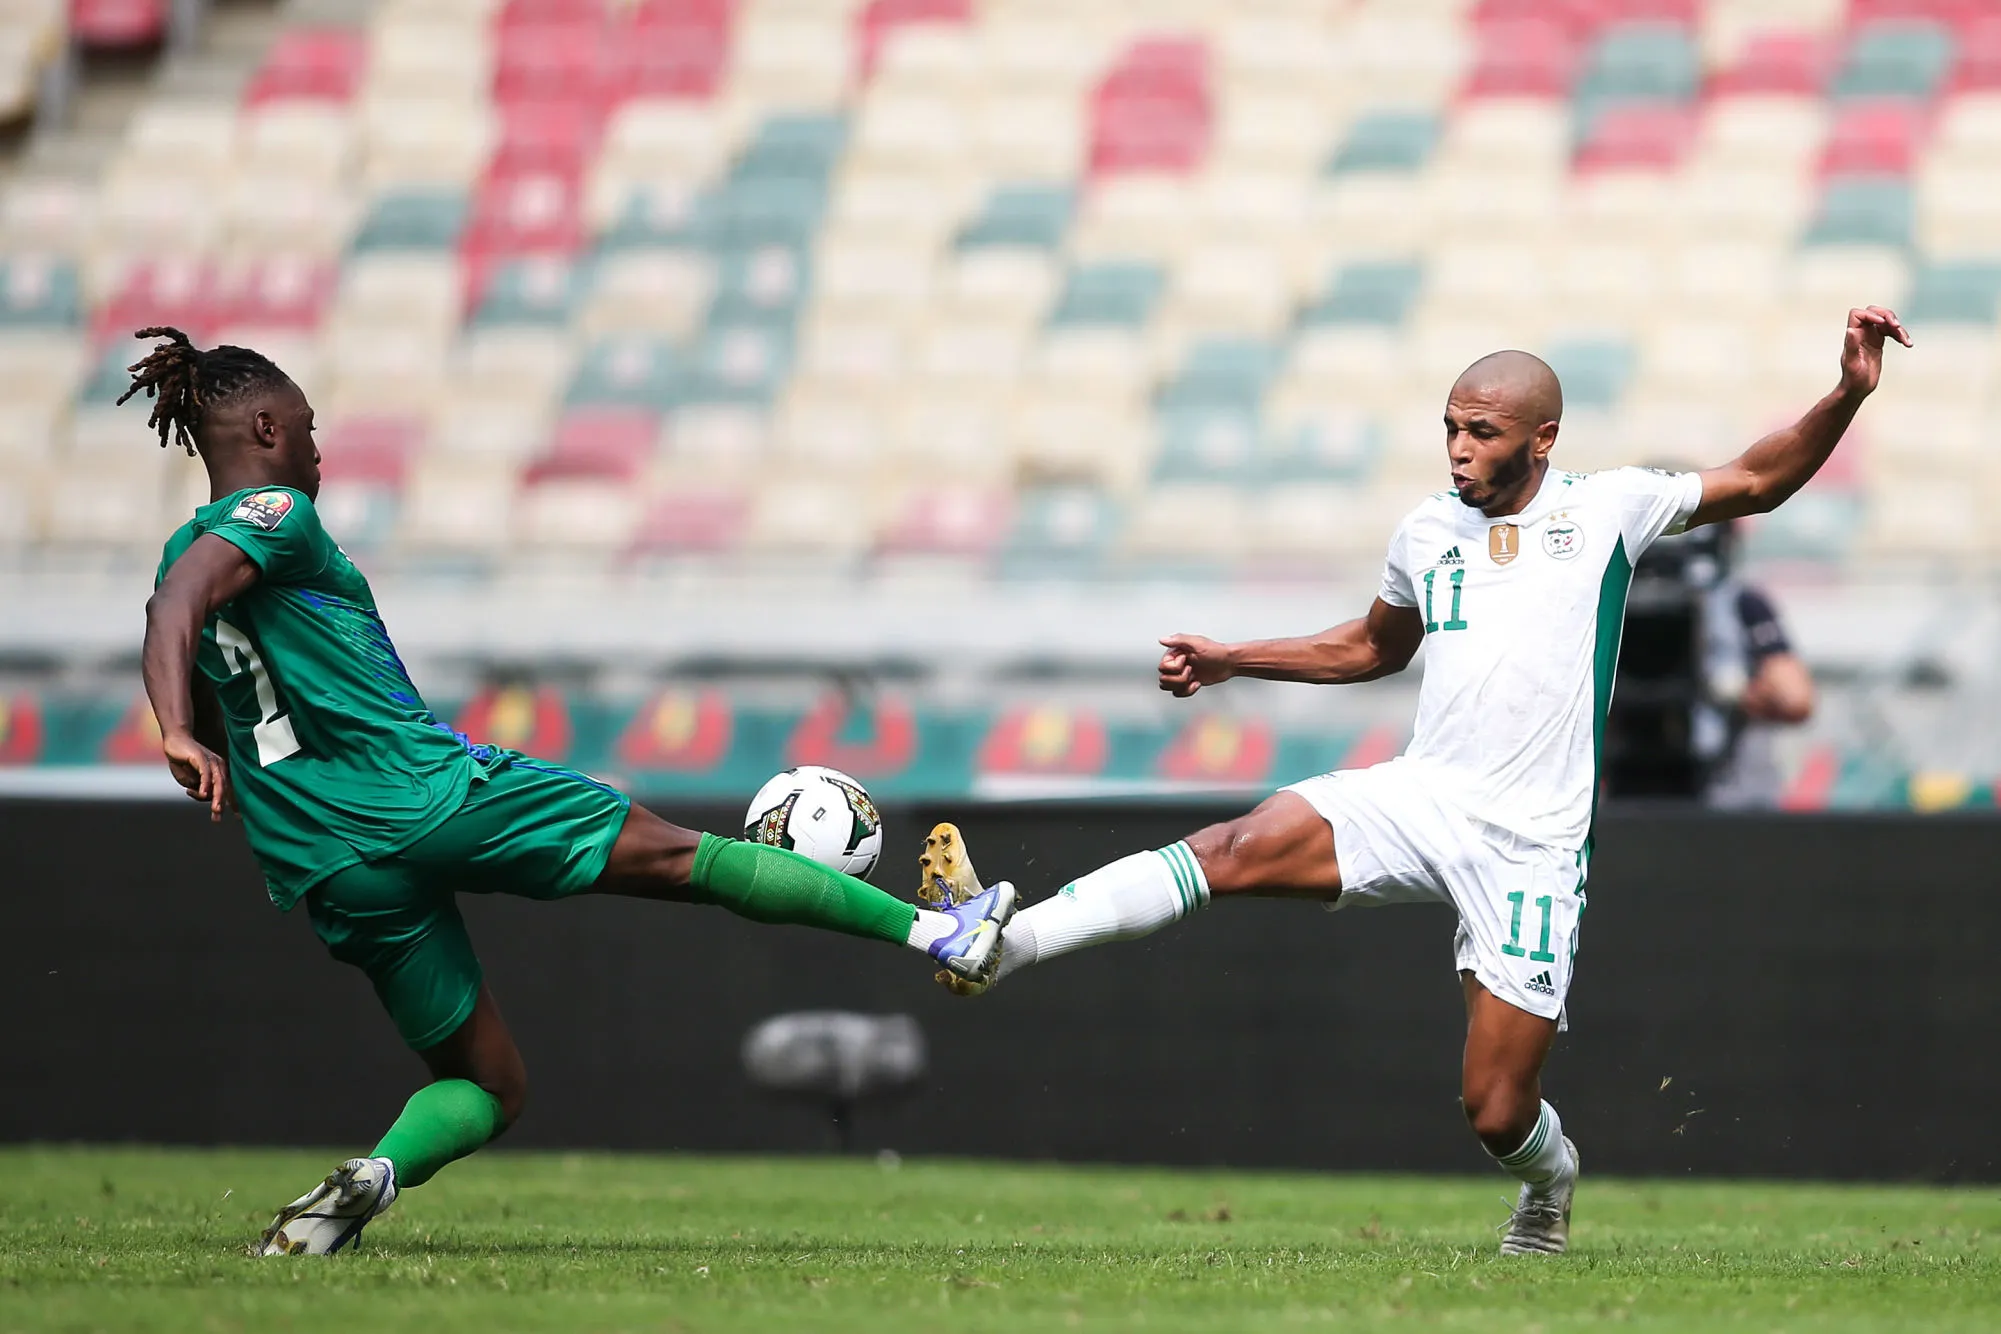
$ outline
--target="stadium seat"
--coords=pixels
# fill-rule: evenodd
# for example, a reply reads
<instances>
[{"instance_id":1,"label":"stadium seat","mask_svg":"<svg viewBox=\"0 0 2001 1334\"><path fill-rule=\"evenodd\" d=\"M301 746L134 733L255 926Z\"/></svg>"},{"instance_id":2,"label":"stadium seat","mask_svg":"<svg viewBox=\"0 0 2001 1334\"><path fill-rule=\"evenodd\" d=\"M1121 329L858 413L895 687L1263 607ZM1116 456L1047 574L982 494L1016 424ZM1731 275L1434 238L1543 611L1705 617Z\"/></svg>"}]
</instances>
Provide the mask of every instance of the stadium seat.
<instances>
[{"instance_id":1,"label":"stadium seat","mask_svg":"<svg viewBox=\"0 0 2001 1334\"><path fill-rule=\"evenodd\" d=\"M530 258L501 261L486 278L470 320L475 325L525 324L567 326L587 279L580 266L556 256L538 256Z\"/></svg>"},{"instance_id":2,"label":"stadium seat","mask_svg":"<svg viewBox=\"0 0 2001 1334\"><path fill-rule=\"evenodd\" d=\"M631 334L599 341L587 351L566 394L567 402L578 407L621 407L663 411L681 400L691 375L683 357L666 341Z\"/></svg>"},{"instance_id":3,"label":"stadium seat","mask_svg":"<svg viewBox=\"0 0 2001 1334\"><path fill-rule=\"evenodd\" d=\"M979 214L961 229L955 241L960 249L996 247L1055 249L1062 244L1073 206L1073 191L1066 185L1004 185L993 190Z\"/></svg>"},{"instance_id":4,"label":"stadium seat","mask_svg":"<svg viewBox=\"0 0 2001 1334\"><path fill-rule=\"evenodd\" d=\"M570 255L581 247L584 236L580 182L576 176L561 172L536 170L488 177L474 193L459 245L470 263L482 270L492 263L532 255Z\"/></svg>"},{"instance_id":5,"label":"stadium seat","mask_svg":"<svg viewBox=\"0 0 2001 1334\"><path fill-rule=\"evenodd\" d=\"M1165 38L1139 40L1120 57L1093 92L1089 171L1098 176L1136 172L1186 172L1196 168L1206 153L1212 120L1206 49L1200 42Z\"/></svg>"},{"instance_id":6,"label":"stadium seat","mask_svg":"<svg viewBox=\"0 0 2001 1334\"><path fill-rule=\"evenodd\" d=\"M1563 385L1565 407L1610 408L1616 405L1632 375L1635 359L1632 347L1623 341L1599 338L1565 340L1550 346L1546 358Z\"/></svg>"},{"instance_id":7,"label":"stadium seat","mask_svg":"<svg viewBox=\"0 0 2001 1334\"><path fill-rule=\"evenodd\" d=\"M1961 93L1978 92L1993 92L2001 90L2001 20L1990 18L1964 28L1960 34L1958 58L1951 76L1952 87Z\"/></svg>"},{"instance_id":8,"label":"stadium seat","mask_svg":"<svg viewBox=\"0 0 2001 1334\"><path fill-rule=\"evenodd\" d=\"M1423 168L1438 140L1438 117L1425 111L1394 110L1367 113L1358 118L1328 164L1329 174L1376 171L1415 172Z\"/></svg>"},{"instance_id":9,"label":"stadium seat","mask_svg":"<svg viewBox=\"0 0 2001 1334\"><path fill-rule=\"evenodd\" d=\"M1131 262L1108 262L1073 268L1049 318L1051 327L1104 325L1135 327L1146 324L1162 293L1165 278L1157 265Z\"/></svg>"},{"instance_id":10,"label":"stadium seat","mask_svg":"<svg viewBox=\"0 0 2001 1334\"><path fill-rule=\"evenodd\" d=\"M1644 170L1669 170L1677 166L1695 139L1697 116L1693 109L1673 104L1626 103L1602 106L1591 117L1578 146L1575 166L1581 172Z\"/></svg>"},{"instance_id":11,"label":"stadium seat","mask_svg":"<svg viewBox=\"0 0 2001 1334\"><path fill-rule=\"evenodd\" d=\"M550 481L591 479L612 483L626 483L634 480L652 456L660 431L660 416L644 408L591 406L573 408L558 421L547 453L531 461L524 475L524 485L533 486Z\"/></svg>"},{"instance_id":12,"label":"stadium seat","mask_svg":"<svg viewBox=\"0 0 2001 1334\"><path fill-rule=\"evenodd\" d=\"M639 559L725 551L737 543L746 527L750 508L750 495L741 487L674 485L648 498L631 540L630 553Z\"/></svg>"},{"instance_id":13,"label":"stadium seat","mask_svg":"<svg viewBox=\"0 0 2001 1334\"><path fill-rule=\"evenodd\" d=\"M682 391L682 401L696 403L768 404L783 383L791 363L793 340L790 329L765 322L738 324L711 324L703 333L696 348L692 372Z\"/></svg>"},{"instance_id":14,"label":"stadium seat","mask_svg":"<svg viewBox=\"0 0 2001 1334\"><path fill-rule=\"evenodd\" d=\"M1639 23L1619 24L1601 30L1589 48L1573 93L1582 120L1588 123L1600 108L1633 101L1685 103L1699 92L1702 71L1700 57L1690 29L1677 23Z\"/></svg>"},{"instance_id":15,"label":"stadium seat","mask_svg":"<svg viewBox=\"0 0 2001 1334\"><path fill-rule=\"evenodd\" d=\"M1930 116L1924 106L1905 99L1877 98L1851 101L1840 108L1820 160L1821 173L1830 176L1902 176L1910 173L1929 126Z\"/></svg>"},{"instance_id":16,"label":"stadium seat","mask_svg":"<svg viewBox=\"0 0 2001 1334\"><path fill-rule=\"evenodd\" d=\"M1110 542L1117 519L1116 508L1107 493L1089 486L1031 487L1018 494L1011 528L1000 552L999 570L1004 577L1015 579L1072 579L1095 570Z\"/></svg>"},{"instance_id":17,"label":"stadium seat","mask_svg":"<svg viewBox=\"0 0 2001 1334\"><path fill-rule=\"evenodd\" d=\"M1888 22L1865 26L1854 34L1831 83L1830 94L1839 99L1894 97L1928 99L1942 86L1952 66L1954 45L1951 33L1937 24Z\"/></svg>"},{"instance_id":18,"label":"stadium seat","mask_svg":"<svg viewBox=\"0 0 2001 1334\"><path fill-rule=\"evenodd\" d=\"M1209 402L1181 405L1163 404L1157 415L1159 445L1152 473L1155 483L1169 484L1187 482L1246 483L1254 479L1261 456L1260 442L1261 426L1256 403Z\"/></svg>"},{"instance_id":19,"label":"stadium seat","mask_svg":"<svg viewBox=\"0 0 2001 1334\"><path fill-rule=\"evenodd\" d=\"M1905 181L1882 177L1830 178L1803 240L1807 244L1839 244L1908 246L1912 240L1913 216L1911 189Z\"/></svg>"},{"instance_id":20,"label":"stadium seat","mask_svg":"<svg viewBox=\"0 0 2001 1334\"><path fill-rule=\"evenodd\" d=\"M345 103L353 99L360 85L366 58L366 45L353 30L338 28L295 27L283 32L273 44L244 94L245 103L252 106L283 101L310 101Z\"/></svg>"},{"instance_id":21,"label":"stadium seat","mask_svg":"<svg viewBox=\"0 0 2001 1334\"><path fill-rule=\"evenodd\" d=\"M1902 313L1910 324L1921 329L1926 324L1965 324L1994 325L2001 316L2001 261L1934 261L1920 265Z\"/></svg>"},{"instance_id":22,"label":"stadium seat","mask_svg":"<svg viewBox=\"0 0 2001 1334\"><path fill-rule=\"evenodd\" d=\"M469 215L469 203L466 196L453 189L403 189L376 197L353 241L355 251L420 249L447 250L455 247Z\"/></svg>"},{"instance_id":23,"label":"stadium seat","mask_svg":"<svg viewBox=\"0 0 2001 1334\"><path fill-rule=\"evenodd\" d=\"M516 502L514 532L539 559L563 555L608 559L628 548L639 524L642 500L636 489L627 483L580 476L556 475L524 485Z\"/></svg>"},{"instance_id":24,"label":"stadium seat","mask_svg":"<svg viewBox=\"0 0 2001 1334\"><path fill-rule=\"evenodd\" d=\"M1014 498L1007 490L976 485L915 485L904 492L877 533L877 550L890 554L925 554L982 557L992 554L1007 536Z\"/></svg>"},{"instance_id":25,"label":"stadium seat","mask_svg":"<svg viewBox=\"0 0 2001 1334\"><path fill-rule=\"evenodd\" d=\"M716 257L716 283L708 318L711 323L762 324L790 328L810 284L810 254L803 249L779 244L721 251Z\"/></svg>"},{"instance_id":26,"label":"stadium seat","mask_svg":"<svg viewBox=\"0 0 2001 1334\"><path fill-rule=\"evenodd\" d=\"M457 552L471 555L496 553L517 541L513 519L519 480L513 467L506 463L474 463L462 456L435 457L414 463L405 490L396 540L414 553Z\"/></svg>"},{"instance_id":27,"label":"stadium seat","mask_svg":"<svg viewBox=\"0 0 2001 1334\"><path fill-rule=\"evenodd\" d=\"M362 117L366 144L364 175L370 185L381 188L468 186L486 166L499 135L499 124L486 104L451 100L437 96L374 99L363 106Z\"/></svg>"},{"instance_id":28,"label":"stadium seat","mask_svg":"<svg viewBox=\"0 0 2001 1334\"><path fill-rule=\"evenodd\" d=\"M165 0L72 0L70 7L70 31L77 43L85 48L114 49L149 46L162 40L167 30L168 8Z\"/></svg>"},{"instance_id":29,"label":"stadium seat","mask_svg":"<svg viewBox=\"0 0 2001 1334\"><path fill-rule=\"evenodd\" d=\"M1738 167L1798 171L1803 164L1817 156L1830 128L1828 106L1818 97L1763 95L1719 99L1710 103L1702 119L1696 151L1702 161L1712 167Z\"/></svg>"},{"instance_id":30,"label":"stadium seat","mask_svg":"<svg viewBox=\"0 0 2001 1334\"><path fill-rule=\"evenodd\" d=\"M940 273L939 294L946 314L986 320L1008 320L1030 325L1043 321L1056 296L1060 274L1056 257L1050 253L1005 247L975 247L948 258Z\"/></svg>"},{"instance_id":31,"label":"stadium seat","mask_svg":"<svg viewBox=\"0 0 2001 1334\"><path fill-rule=\"evenodd\" d=\"M76 266L65 261L23 256L0 260L0 330L63 329L78 326L82 317L82 299Z\"/></svg>"},{"instance_id":32,"label":"stadium seat","mask_svg":"<svg viewBox=\"0 0 2001 1334\"><path fill-rule=\"evenodd\" d=\"M1570 94L1579 64L1579 46L1575 34L1562 24L1536 20L1488 24L1479 30L1479 50L1467 77L1466 94L1472 97L1518 98L1564 98Z\"/></svg>"},{"instance_id":33,"label":"stadium seat","mask_svg":"<svg viewBox=\"0 0 2001 1334\"><path fill-rule=\"evenodd\" d=\"M1365 484L1380 460L1384 440L1378 423L1367 414L1345 405L1281 416L1266 433L1261 461L1263 480L1275 488L1322 483Z\"/></svg>"},{"instance_id":34,"label":"stadium seat","mask_svg":"<svg viewBox=\"0 0 2001 1334\"><path fill-rule=\"evenodd\" d=\"M1075 398L1034 397L1017 402L1008 425L1010 449L1025 483L1084 483L1122 489L1132 486L1144 472L1148 461L1146 424L1136 409L1124 404L1080 396Z\"/></svg>"},{"instance_id":35,"label":"stadium seat","mask_svg":"<svg viewBox=\"0 0 2001 1334\"><path fill-rule=\"evenodd\" d=\"M1245 554L1252 525L1245 493L1233 486L1193 483L1179 483L1157 487L1136 499L1116 540L1116 570L1130 576L1180 580L1217 578L1227 573L1231 565Z\"/></svg>"},{"instance_id":36,"label":"stadium seat","mask_svg":"<svg viewBox=\"0 0 2001 1334\"><path fill-rule=\"evenodd\" d=\"M850 479L798 477L792 486L763 490L753 498L751 518L743 537L743 549L755 555L789 561L837 562L858 557L870 542L873 528L867 494ZM822 574L828 566L814 565Z\"/></svg>"}]
</instances>

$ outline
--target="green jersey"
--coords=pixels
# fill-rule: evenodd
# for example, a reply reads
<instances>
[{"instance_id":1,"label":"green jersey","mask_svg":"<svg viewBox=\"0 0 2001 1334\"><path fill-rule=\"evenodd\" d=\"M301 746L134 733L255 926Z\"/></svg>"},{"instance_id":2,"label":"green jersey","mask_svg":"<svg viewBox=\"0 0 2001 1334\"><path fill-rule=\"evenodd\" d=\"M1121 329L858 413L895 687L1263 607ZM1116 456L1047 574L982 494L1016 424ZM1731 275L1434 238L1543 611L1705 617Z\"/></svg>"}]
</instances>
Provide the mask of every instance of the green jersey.
<instances>
[{"instance_id":1,"label":"green jersey","mask_svg":"<svg viewBox=\"0 0 2001 1334\"><path fill-rule=\"evenodd\" d=\"M225 723L230 775L253 851L263 867L272 900L285 910L325 877L356 863L395 854L435 829L461 806L473 781L508 761L500 751L473 745L438 722L420 698L387 634L365 578L326 533L311 501L295 489L265 488L239 491L202 507L167 541L155 585L198 537L208 532L240 548L262 573L250 590L208 617L197 654L197 669L213 684Z\"/></svg>"}]
</instances>

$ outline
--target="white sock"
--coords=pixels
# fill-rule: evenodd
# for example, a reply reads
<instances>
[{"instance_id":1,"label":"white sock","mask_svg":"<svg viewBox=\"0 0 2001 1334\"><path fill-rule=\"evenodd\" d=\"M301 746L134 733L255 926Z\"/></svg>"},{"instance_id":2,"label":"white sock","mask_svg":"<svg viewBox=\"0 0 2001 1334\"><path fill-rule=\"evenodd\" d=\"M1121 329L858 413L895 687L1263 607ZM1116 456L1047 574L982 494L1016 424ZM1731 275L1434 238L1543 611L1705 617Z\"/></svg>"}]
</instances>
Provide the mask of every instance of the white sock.
<instances>
[{"instance_id":1,"label":"white sock","mask_svg":"<svg viewBox=\"0 0 2001 1334\"><path fill-rule=\"evenodd\" d=\"M1200 864L1184 841L1159 850L1131 855L1080 878L1044 901L1018 913L1005 930L997 980L1023 967L1102 942L1141 937L1184 917L1207 903L1211 894Z\"/></svg>"},{"instance_id":2,"label":"white sock","mask_svg":"<svg viewBox=\"0 0 2001 1334\"><path fill-rule=\"evenodd\" d=\"M1501 1168L1539 1192L1555 1185L1574 1169L1564 1142L1560 1118L1552 1106L1543 1100L1537 1123L1519 1148L1505 1155L1493 1155Z\"/></svg>"},{"instance_id":3,"label":"white sock","mask_svg":"<svg viewBox=\"0 0 2001 1334\"><path fill-rule=\"evenodd\" d=\"M950 935L958 926L957 920L946 913L922 908L918 908L906 942L910 947L920 951L927 951L932 944Z\"/></svg>"}]
</instances>

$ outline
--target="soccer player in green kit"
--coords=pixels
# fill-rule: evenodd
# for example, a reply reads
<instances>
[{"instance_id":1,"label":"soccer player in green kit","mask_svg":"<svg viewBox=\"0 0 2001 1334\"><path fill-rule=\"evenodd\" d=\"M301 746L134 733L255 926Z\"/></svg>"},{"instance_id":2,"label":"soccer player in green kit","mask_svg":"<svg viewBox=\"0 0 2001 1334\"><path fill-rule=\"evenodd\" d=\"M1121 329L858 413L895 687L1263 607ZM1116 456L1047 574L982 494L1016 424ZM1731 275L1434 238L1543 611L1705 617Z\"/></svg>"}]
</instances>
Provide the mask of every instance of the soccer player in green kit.
<instances>
[{"instance_id":1,"label":"soccer player in green kit","mask_svg":"<svg viewBox=\"0 0 2001 1334\"><path fill-rule=\"evenodd\" d=\"M1016 904L1005 886L957 909L925 910L785 850L678 829L589 777L454 734L425 708L379 618L368 583L321 526L314 507L321 471L311 409L301 389L263 355L228 345L200 351L178 329L151 328L136 335L166 339L132 369L132 389L155 399L150 426L204 461L212 499L168 539L147 614L142 671L172 775L219 820L226 806L238 809L277 907L300 905L333 956L365 972L400 1034L432 1074L369 1155L349 1160L281 1213L262 1237L261 1254L329 1254L348 1244L398 1196L504 1131L519 1115L526 1093L525 1064L482 976L454 895L499 892L546 900L593 892L721 906L757 922L805 925L916 948L951 971L973 978L984 969Z\"/></svg>"}]
</instances>

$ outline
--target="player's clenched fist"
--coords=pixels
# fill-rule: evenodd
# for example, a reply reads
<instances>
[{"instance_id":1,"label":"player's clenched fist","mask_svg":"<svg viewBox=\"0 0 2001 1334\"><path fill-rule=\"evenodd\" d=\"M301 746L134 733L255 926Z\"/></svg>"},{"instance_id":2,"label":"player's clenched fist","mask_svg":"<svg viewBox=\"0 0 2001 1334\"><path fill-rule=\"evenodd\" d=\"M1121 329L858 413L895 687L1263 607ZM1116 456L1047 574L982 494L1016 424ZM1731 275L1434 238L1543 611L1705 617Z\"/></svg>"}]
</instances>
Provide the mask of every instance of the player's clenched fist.
<instances>
[{"instance_id":1,"label":"player's clenched fist","mask_svg":"<svg viewBox=\"0 0 2001 1334\"><path fill-rule=\"evenodd\" d=\"M1873 393L1880 379L1885 338L1893 337L1907 348L1913 344L1911 338L1893 311L1880 306L1853 309L1849 312L1841 363L1844 387L1861 394Z\"/></svg>"},{"instance_id":2,"label":"player's clenched fist","mask_svg":"<svg viewBox=\"0 0 2001 1334\"><path fill-rule=\"evenodd\" d=\"M1219 684L1233 675L1227 646L1207 638L1193 635L1170 635L1160 641L1165 650L1158 668L1160 688L1179 697L1188 697L1204 686Z\"/></svg>"}]
</instances>

